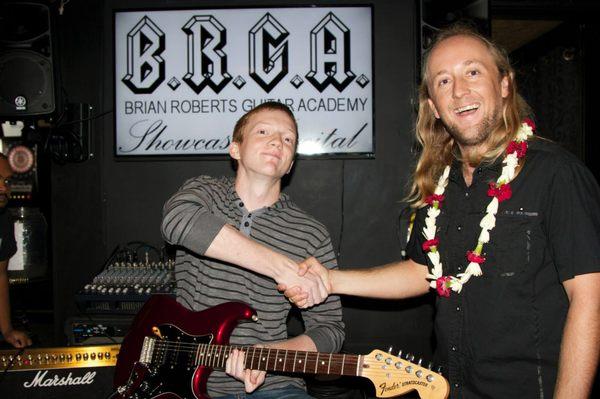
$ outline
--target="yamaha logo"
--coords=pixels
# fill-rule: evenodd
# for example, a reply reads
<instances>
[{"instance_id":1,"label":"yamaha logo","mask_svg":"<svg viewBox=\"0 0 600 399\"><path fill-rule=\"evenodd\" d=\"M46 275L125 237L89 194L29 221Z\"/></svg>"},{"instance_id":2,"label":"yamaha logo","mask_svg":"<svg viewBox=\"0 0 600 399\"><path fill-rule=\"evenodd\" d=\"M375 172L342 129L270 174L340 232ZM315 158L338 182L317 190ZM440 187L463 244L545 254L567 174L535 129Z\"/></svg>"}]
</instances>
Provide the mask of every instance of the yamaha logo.
<instances>
[{"instance_id":1,"label":"yamaha logo","mask_svg":"<svg viewBox=\"0 0 600 399\"><path fill-rule=\"evenodd\" d=\"M27 101L25 97L23 96L16 96L14 102L16 109L17 110L24 110L26 109Z\"/></svg>"}]
</instances>

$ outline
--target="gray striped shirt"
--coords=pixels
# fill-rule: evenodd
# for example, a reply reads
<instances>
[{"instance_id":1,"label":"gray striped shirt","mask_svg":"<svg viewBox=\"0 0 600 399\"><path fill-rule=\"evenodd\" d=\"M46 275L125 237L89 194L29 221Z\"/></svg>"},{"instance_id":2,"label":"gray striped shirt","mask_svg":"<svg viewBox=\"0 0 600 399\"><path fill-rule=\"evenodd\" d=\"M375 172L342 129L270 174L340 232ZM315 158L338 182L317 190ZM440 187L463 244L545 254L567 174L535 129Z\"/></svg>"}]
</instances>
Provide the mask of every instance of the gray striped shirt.
<instances>
[{"instance_id":1,"label":"gray striped shirt","mask_svg":"<svg viewBox=\"0 0 600 399\"><path fill-rule=\"evenodd\" d=\"M296 261L300 261L310 256L316 257L326 268L338 268L330 237L324 226L299 208L283 193L275 204L249 213L235 190L233 179L224 177L218 178L201 176L189 180L168 200L163 209L162 233L165 240L171 244L183 247L177 254L175 270L177 283L177 300L191 310L200 311L228 301L241 301L250 305L257 311L259 319L257 323L241 323L232 333L230 343L236 345L251 345L288 339L286 322L291 306L284 296L276 290L276 284L272 279L233 265L220 262L202 256L222 227L227 223L237 228L252 239ZM340 350L344 339L344 326L339 296L330 296L324 303L302 312L305 333L313 340L319 352L336 352ZM214 371L207 382L210 396L216 396L244 392L243 384L222 372ZM303 386L303 380L285 375L274 375L268 374L264 384L259 389L277 389L290 385Z\"/></svg>"}]
</instances>

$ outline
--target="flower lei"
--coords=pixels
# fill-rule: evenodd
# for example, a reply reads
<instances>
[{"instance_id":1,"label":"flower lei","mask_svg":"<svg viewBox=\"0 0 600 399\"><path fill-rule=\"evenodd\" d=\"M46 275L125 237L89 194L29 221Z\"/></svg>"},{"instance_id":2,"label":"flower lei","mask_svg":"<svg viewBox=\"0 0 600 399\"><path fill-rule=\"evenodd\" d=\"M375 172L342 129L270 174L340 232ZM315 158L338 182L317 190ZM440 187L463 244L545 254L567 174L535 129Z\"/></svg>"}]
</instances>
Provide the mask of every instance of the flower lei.
<instances>
[{"instance_id":1,"label":"flower lei","mask_svg":"<svg viewBox=\"0 0 600 399\"><path fill-rule=\"evenodd\" d=\"M482 276L481 266L486 260L482 254L483 246L490 241L490 232L495 226L499 203L510 198L512 194L510 183L514 179L519 159L524 157L528 148L527 139L534 133L535 125L530 119L526 118L517 132L515 140L511 141L507 147L501 173L496 182L490 183L487 194L492 198L480 223L482 229L476 246L472 251L467 251L466 256L469 263L464 273L460 273L455 276L443 276L443 269L438 250L439 240L436 236L436 220L440 213L440 208L444 198L444 192L448 182L450 166L446 166L438 182L433 194L426 198L425 202L430 205L423 230L423 234L426 240L422 246L432 264L432 268L427 276L431 287L437 290L438 295L449 298L451 290L459 294L464 286L472 276Z\"/></svg>"}]
</instances>

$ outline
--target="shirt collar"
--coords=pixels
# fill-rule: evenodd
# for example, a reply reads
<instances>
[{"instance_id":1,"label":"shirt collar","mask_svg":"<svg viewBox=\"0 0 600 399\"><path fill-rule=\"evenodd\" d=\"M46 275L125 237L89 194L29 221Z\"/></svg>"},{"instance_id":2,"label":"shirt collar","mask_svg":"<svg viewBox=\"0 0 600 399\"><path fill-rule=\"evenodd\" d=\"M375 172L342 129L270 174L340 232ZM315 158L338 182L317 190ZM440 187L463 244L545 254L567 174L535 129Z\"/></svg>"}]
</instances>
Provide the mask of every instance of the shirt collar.
<instances>
[{"instance_id":1,"label":"shirt collar","mask_svg":"<svg viewBox=\"0 0 600 399\"><path fill-rule=\"evenodd\" d=\"M268 207L262 208L267 210L272 209L283 209L290 208L292 202L288 194L281 192L278 200L272 205ZM235 180L232 179L229 188L227 192L227 197L230 203L234 203L238 208L244 208L243 202L239 196L235 189Z\"/></svg>"}]
</instances>

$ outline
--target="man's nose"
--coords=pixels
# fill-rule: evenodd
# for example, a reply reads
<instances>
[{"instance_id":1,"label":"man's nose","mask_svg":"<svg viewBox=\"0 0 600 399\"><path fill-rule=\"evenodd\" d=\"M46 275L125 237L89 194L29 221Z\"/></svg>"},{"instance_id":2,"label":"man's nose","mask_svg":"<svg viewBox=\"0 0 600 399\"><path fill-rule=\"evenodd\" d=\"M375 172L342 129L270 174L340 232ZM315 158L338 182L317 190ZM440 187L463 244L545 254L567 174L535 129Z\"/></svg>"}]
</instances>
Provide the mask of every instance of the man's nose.
<instances>
[{"instance_id":1,"label":"man's nose","mask_svg":"<svg viewBox=\"0 0 600 399\"><path fill-rule=\"evenodd\" d=\"M271 139L270 144L274 146L281 147L283 143L283 142L282 138L280 134L277 133L273 135Z\"/></svg>"},{"instance_id":2,"label":"man's nose","mask_svg":"<svg viewBox=\"0 0 600 399\"><path fill-rule=\"evenodd\" d=\"M470 91L468 84L465 80L461 78L457 78L454 82L453 87L453 97L456 98L460 98L462 97Z\"/></svg>"}]
</instances>

